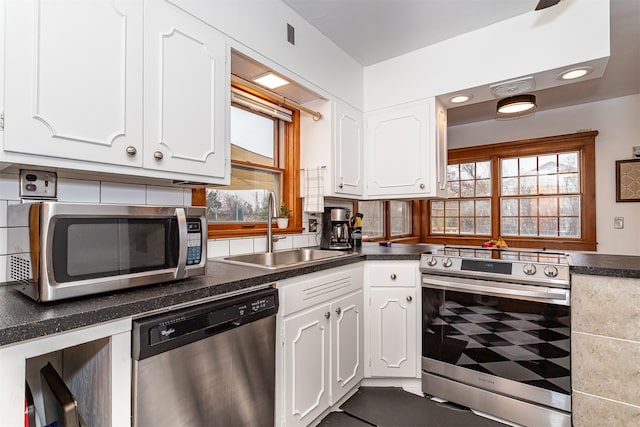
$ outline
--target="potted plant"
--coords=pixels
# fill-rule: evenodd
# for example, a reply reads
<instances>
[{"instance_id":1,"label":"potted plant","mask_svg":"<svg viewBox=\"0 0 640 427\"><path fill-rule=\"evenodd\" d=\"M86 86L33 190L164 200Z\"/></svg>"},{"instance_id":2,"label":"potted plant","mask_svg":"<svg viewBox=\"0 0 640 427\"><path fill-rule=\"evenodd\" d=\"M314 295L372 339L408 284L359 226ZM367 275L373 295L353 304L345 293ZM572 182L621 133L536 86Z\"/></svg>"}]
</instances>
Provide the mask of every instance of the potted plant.
<instances>
[{"instance_id":1,"label":"potted plant","mask_svg":"<svg viewBox=\"0 0 640 427\"><path fill-rule=\"evenodd\" d=\"M285 203L283 201L280 205L277 220L276 220L278 228L287 228L288 226L289 217L292 211L286 207Z\"/></svg>"}]
</instances>

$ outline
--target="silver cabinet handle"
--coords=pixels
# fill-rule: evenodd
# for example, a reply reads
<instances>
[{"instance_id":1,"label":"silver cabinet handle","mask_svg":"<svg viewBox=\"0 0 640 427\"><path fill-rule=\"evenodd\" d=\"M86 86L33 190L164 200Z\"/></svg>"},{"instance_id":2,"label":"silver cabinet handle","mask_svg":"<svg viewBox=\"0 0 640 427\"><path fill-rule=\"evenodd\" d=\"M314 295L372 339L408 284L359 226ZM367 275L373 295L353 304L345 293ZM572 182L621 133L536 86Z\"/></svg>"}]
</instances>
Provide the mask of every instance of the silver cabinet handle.
<instances>
[{"instance_id":1,"label":"silver cabinet handle","mask_svg":"<svg viewBox=\"0 0 640 427\"><path fill-rule=\"evenodd\" d=\"M154 154L154 158L157 160L162 160L163 158L163 153L159 151L155 151Z\"/></svg>"},{"instance_id":2,"label":"silver cabinet handle","mask_svg":"<svg viewBox=\"0 0 640 427\"><path fill-rule=\"evenodd\" d=\"M407 296L406 300L409 302L412 302L412 298L413 300L412 296Z\"/></svg>"},{"instance_id":3,"label":"silver cabinet handle","mask_svg":"<svg viewBox=\"0 0 640 427\"><path fill-rule=\"evenodd\" d=\"M127 148L126 146L126 152L128 156L132 157L136 155L137 154L137 150L136 148L132 146L128 146Z\"/></svg>"},{"instance_id":4,"label":"silver cabinet handle","mask_svg":"<svg viewBox=\"0 0 640 427\"><path fill-rule=\"evenodd\" d=\"M425 188L425 184L423 183L420 184L420 189L424 189Z\"/></svg>"},{"instance_id":5,"label":"silver cabinet handle","mask_svg":"<svg viewBox=\"0 0 640 427\"><path fill-rule=\"evenodd\" d=\"M341 313L341 309L339 306L335 311L337 315L340 315Z\"/></svg>"},{"instance_id":6,"label":"silver cabinet handle","mask_svg":"<svg viewBox=\"0 0 640 427\"><path fill-rule=\"evenodd\" d=\"M331 315L331 314L330 312L326 312L324 316L326 319L329 319Z\"/></svg>"},{"instance_id":7,"label":"silver cabinet handle","mask_svg":"<svg viewBox=\"0 0 640 427\"><path fill-rule=\"evenodd\" d=\"M392 273L390 276L391 280L396 280L397 277L395 273Z\"/></svg>"}]
</instances>

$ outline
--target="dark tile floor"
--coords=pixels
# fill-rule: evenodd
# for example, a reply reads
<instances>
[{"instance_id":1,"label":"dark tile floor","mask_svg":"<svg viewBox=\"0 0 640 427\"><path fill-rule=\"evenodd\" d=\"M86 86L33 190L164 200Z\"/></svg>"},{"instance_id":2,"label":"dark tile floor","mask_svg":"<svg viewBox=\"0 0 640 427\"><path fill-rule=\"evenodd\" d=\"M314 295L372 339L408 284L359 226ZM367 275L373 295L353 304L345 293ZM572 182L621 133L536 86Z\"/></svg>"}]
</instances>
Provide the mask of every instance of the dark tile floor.
<instances>
[{"instance_id":1,"label":"dark tile floor","mask_svg":"<svg viewBox=\"0 0 640 427\"><path fill-rule=\"evenodd\" d=\"M468 409L448 404L440 404L404 391L400 388L374 387L362 387L339 408L344 412L332 412L320 422L319 427L368 427L373 426L394 427L504 427L504 424L476 415Z\"/></svg>"}]
</instances>

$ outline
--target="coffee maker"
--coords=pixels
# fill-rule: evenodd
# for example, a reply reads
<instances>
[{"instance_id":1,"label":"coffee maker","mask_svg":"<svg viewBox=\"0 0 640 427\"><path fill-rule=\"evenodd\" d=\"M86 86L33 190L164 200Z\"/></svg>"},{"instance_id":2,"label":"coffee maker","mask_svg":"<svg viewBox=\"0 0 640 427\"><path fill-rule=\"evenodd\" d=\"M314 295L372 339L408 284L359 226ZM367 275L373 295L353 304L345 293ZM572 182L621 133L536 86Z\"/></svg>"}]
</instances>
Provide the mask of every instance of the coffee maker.
<instances>
[{"instance_id":1,"label":"coffee maker","mask_svg":"<svg viewBox=\"0 0 640 427\"><path fill-rule=\"evenodd\" d=\"M340 208L325 208L322 219L322 232L320 245L321 249L334 249L341 250L350 249L348 223L350 214L349 210Z\"/></svg>"}]
</instances>

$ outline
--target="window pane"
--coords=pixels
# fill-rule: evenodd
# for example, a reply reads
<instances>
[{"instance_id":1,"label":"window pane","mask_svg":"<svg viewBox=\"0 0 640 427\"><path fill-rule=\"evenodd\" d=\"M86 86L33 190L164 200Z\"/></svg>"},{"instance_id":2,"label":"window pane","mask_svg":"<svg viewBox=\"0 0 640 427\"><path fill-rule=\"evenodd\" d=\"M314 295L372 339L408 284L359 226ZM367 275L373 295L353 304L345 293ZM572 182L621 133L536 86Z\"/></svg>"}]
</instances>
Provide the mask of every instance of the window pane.
<instances>
[{"instance_id":1,"label":"window pane","mask_svg":"<svg viewBox=\"0 0 640 427\"><path fill-rule=\"evenodd\" d=\"M558 194L558 184L557 186L558 176L555 174L551 175L543 175L539 177L539 192L542 194Z\"/></svg>"},{"instance_id":2,"label":"window pane","mask_svg":"<svg viewBox=\"0 0 640 427\"><path fill-rule=\"evenodd\" d=\"M520 235L534 236L538 234L537 222L537 218L525 217L520 217Z\"/></svg>"},{"instance_id":3,"label":"window pane","mask_svg":"<svg viewBox=\"0 0 640 427\"><path fill-rule=\"evenodd\" d=\"M491 219L486 217L481 217L483 218L477 218L476 221L476 234L481 235L491 235Z\"/></svg>"},{"instance_id":4,"label":"window pane","mask_svg":"<svg viewBox=\"0 0 640 427\"><path fill-rule=\"evenodd\" d=\"M442 201L432 201L431 204L431 216L436 216L440 217L444 216L444 202Z\"/></svg>"},{"instance_id":5,"label":"window pane","mask_svg":"<svg viewBox=\"0 0 640 427\"><path fill-rule=\"evenodd\" d=\"M457 234L459 233L458 222L458 218L446 218L445 221L445 233L450 234Z\"/></svg>"},{"instance_id":6,"label":"window pane","mask_svg":"<svg viewBox=\"0 0 640 427\"><path fill-rule=\"evenodd\" d=\"M560 220L560 236L565 237L580 237L580 228L579 219L571 217L567 218L562 217Z\"/></svg>"},{"instance_id":7,"label":"window pane","mask_svg":"<svg viewBox=\"0 0 640 427\"><path fill-rule=\"evenodd\" d=\"M519 207L518 206L518 199L502 199L501 204L501 216L517 216L518 214Z\"/></svg>"},{"instance_id":8,"label":"window pane","mask_svg":"<svg viewBox=\"0 0 640 427\"><path fill-rule=\"evenodd\" d=\"M362 228L363 238L378 238L384 236L384 210L383 212L384 204L380 201L363 201L358 203L358 211L363 214L363 226Z\"/></svg>"},{"instance_id":9,"label":"window pane","mask_svg":"<svg viewBox=\"0 0 640 427\"><path fill-rule=\"evenodd\" d=\"M281 173L276 171L267 171L232 165L231 170L231 181L229 186L207 189L207 217L209 222L261 222L266 221L267 215L266 211L268 192L273 191L278 192Z\"/></svg>"},{"instance_id":10,"label":"window pane","mask_svg":"<svg viewBox=\"0 0 640 427\"><path fill-rule=\"evenodd\" d=\"M501 162L501 175L504 177L513 177L518 175L518 159L503 159Z\"/></svg>"},{"instance_id":11,"label":"window pane","mask_svg":"<svg viewBox=\"0 0 640 427\"><path fill-rule=\"evenodd\" d=\"M475 163L463 163L459 165L460 169L460 179L463 180L467 180L474 179L475 177Z\"/></svg>"},{"instance_id":12,"label":"window pane","mask_svg":"<svg viewBox=\"0 0 640 427\"><path fill-rule=\"evenodd\" d=\"M473 200L462 200L464 201L460 201L460 216L469 217L473 217L475 213L475 204Z\"/></svg>"},{"instance_id":13,"label":"window pane","mask_svg":"<svg viewBox=\"0 0 640 427\"><path fill-rule=\"evenodd\" d=\"M460 182L458 181L449 181L448 184L448 197L451 197L456 198L460 197Z\"/></svg>"},{"instance_id":14,"label":"window pane","mask_svg":"<svg viewBox=\"0 0 640 427\"><path fill-rule=\"evenodd\" d=\"M480 199L476 200L476 216L481 217L490 217L491 213L491 203L490 199Z\"/></svg>"},{"instance_id":15,"label":"window pane","mask_svg":"<svg viewBox=\"0 0 640 427\"><path fill-rule=\"evenodd\" d=\"M447 168L447 180L450 181L456 181L460 179L459 176L459 165L455 164L456 165L448 165Z\"/></svg>"},{"instance_id":16,"label":"window pane","mask_svg":"<svg viewBox=\"0 0 640 427\"><path fill-rule=\"evenodd\" d=\"M477 162L476 165L476 179L487 179L491 178L491 162L489 161L486 161L482 162Z\"/></svg>"},{"instance_id":17,"label":"window pane","mask_svg":"<svg viewBox=\"0 0 640 427\"><path fill-rule=\"evenodd\" d=\"M504 196L512 195L516 195L519 194L518 191L518 178L503 178L502 181L502 187L501 194Z\"/></svg>"},{"instance_id":18,"label":"window pane","mask_svg":"<svg viewBox=\"0 0 640 427\"><path fill-rule=\"evenodd\" d=\"M391 236L398 236L410 234L412 230L411 223L412 216L411 213L411 203L406 201L390 201Z\"/></svg>"},{"instance_id":19,"label":"window pane","mask_svg":"<svg viewBox=\"0 0 640 427\"><path fill-rule=\"evenodd\" d=\"M501 221L501 235L505 236L512 235L518 235L518 217L503 217Z\"/></svg>"},{"instance_id":20,"label":"window pane","mask_svg":"<svg viewBox=\"0 0 640 427\"><path fill-rule=\"evenodd\" d=\"M277 166L275 160L275 128L276 122L273 118L269 118L231 105L230 127L231 149L231 159L239 161L247 161L256 164L270 166Z\"/></svg>"},{"instance_id":21,"label":"window pane","mask_svg":"<svg viewBox=\"0 0 640 427\"><path fill-rule=\"evenodd\" d=\"M578 216L580 211L580 198L577 196L573 196L569 197L559 197L560 207L560 216Z\"/></svg>"},{"instance_id":22,"label":"window pane","mask_svg":"<svg viewBox=\"0 0 640 427\"><path fill-rule=\"evenodd\" d=\"M474 234L474 219L472 218L461 218L460 221L460 233L463 234Z\"/></svg>"},{"instance_id":23,"label":"window pane","mask_svg":"<svg viewBox=\"0 0 640 427\"><path fill-rule=\"evenodd\" d=\"M561 174L559 177L559 193L575 193L579 192L579 185L578 176L577 172L572 174Z\"/></svg>"},{"instance_id":24,"label":"window pane","mask_svg":"<svg viewBox=\"0 0 640 427\"><path fill-rule=\"evenodd\" d=\"M528 157L524 158L519 158L519 175L522 176L533 175L537 175L537 157Z\"/></svg>"},{"instance_id":25,"label":"window pane","mask_svg":"<svg viewBox=\"0 0 640 427\"><path fill-rule=\"evenodd\" d=\"M558 218L554 217L550 218L540 218L540 236L557 237L558 235Z\"/></svg>"},{"instance_id":26,"label":"window pane","mask_svg":"<svg viewBox=\"0 0 640 427\"><path fill-rule=\"evenodd\" d=\"M491 180L489 179L485 179L481 180L477 180L476 183L476 196L490 196L491 194Z\"/></svg>"},{"instance_id":27,"label":"window pane","mask_svg":"<svg viewBox=\"0 0 640 427\"><path fill-rule=\"evenodd\" d=\"M432 217L431 220L431 233L436 234L443 234L444 232L444 218L442 217Z\"/></svg>"},{"instance_id":28,"label":"window pane","mask_svg":"<svg viewBox=\"0 0 640 427\"><path fill-rule=\"evenodd\" d=\"M519 185L520 194L526 195L527 194L538 194L537 187L537 177L535 176L520 177L520 187Z\"/></svg>"},{"instance_id":29,"label":"window pane","mask_svg":"<svg viewBox=\"0 0 640 427\"><path fill-rule=\"evenodd\" d=\"M539 201L535 198L521 198L520 201L520 216L538 216L537 201Z\"/></svg>"},{"instance_id":30,"label":"window pane","mask_svg":"<svg viewBox=\"0 0 640 427\"><path fill-rule=\"evenodd\" d=\"M457 201L446 201L445 204L445 216L450 217L457 217L459 213L459 202Z\"/></svg>"},{"instance_id":31,"label":"window pane","mask_svg":"<svg viewBox=\"0 0 640 427\"><path fill-rule=\"evenodd\" d=\"M475 193L475 189L474 187L475 181L471 181L467 180L468 181L460 181L460 196L463 197L474 197Z\"/></svg>"},{"instance_id":32,"label":"window pane","mask_svg":"<svg viewBox=\"0 0 640 427\"><path fill-rule=\"evenodd\" d=\"M558 198L554 197L539 198L539 216L558 216Z\"/></svg>"}]
</instances>

